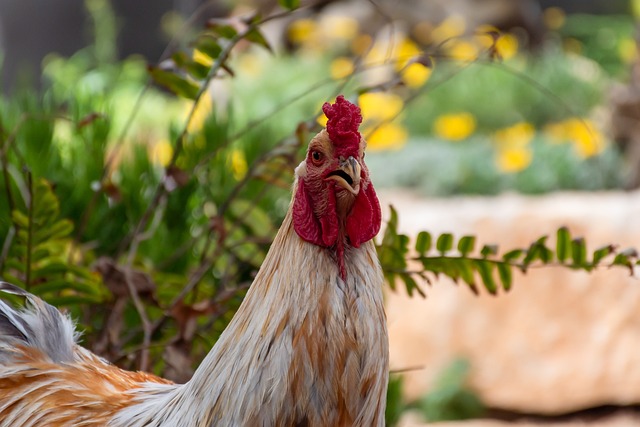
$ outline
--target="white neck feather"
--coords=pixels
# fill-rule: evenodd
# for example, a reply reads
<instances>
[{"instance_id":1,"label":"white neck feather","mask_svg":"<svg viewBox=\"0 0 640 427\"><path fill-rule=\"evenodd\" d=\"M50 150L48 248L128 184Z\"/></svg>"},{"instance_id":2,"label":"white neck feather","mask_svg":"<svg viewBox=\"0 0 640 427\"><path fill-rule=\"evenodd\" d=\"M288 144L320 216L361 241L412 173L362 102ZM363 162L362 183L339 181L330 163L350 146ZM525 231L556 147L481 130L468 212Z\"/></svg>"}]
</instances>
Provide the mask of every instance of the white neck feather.
<instances>
[{"instance_id":1,"label":"white neck feather","mask_svg":"<svg viewBox=\"0 0 640 427\"><path fill-rule=\"evenodd\" d=\"M189 427L269 425L287 426L302 423L309 426L334 425L383 426L388 364L388 343L382 297L382 275L373 244L370 240L357 249L348 247L345 253L346 280L342 280L332 251L303 241L293 230L291 215L289 211L261 268L237 313L189 382L181 386L164 386L152 385L135 392L137 404L122 411L111 423L115 426L166 426Z\"/></svg>"}]
</instances>

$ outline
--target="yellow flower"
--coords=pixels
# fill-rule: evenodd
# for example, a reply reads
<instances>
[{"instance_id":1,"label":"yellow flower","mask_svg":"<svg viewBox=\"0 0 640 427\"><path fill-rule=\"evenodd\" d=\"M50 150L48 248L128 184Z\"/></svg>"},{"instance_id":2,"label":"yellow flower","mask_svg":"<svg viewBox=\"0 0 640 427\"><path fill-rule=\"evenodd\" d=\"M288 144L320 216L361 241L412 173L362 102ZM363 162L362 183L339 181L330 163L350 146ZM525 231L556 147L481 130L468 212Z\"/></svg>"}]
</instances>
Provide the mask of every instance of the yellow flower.
<instances>
[{"instance_id":1,"label":"yellow flower","mask_svg":"<svg viewBox=\"0 0 640 427\"><path fill-rule=\"evenodd\" d=\"M604 150L606 143L603 135L597 128L593 122L587 119L571 118L564 121L547 125L544 130L553 142L568 142L573 143L575 151L580 157L587 158L598 154Z\"/></svg>"},{"instance_id":2,"label":"yellow flower","mask_svg":"<svg viewBox=\"0 0 640 427\"><path fill-rule=\"evenodd\" d=\"M240 180L244 178L248 170L248 167L244 153L238 149L233 149L230 156L231 169L235 179Z\"/></svg>"},{"instance_id":3,"label":"yellow flower","mask_svg":"<svg viewBox=\"0 0 640 427\"><path fill-rule=\"evenodd\" d=\"M548 29L555 30L560 28L564 25L566 18L565 12L561 8L557 7L549 7L544 10L543 15L543 20Z\"/></svg>"},{"instance_id":4,"label":"yellow flower","mask_svg":"<svg viewBox=\"0 0 640 427\"><path fill-rule=\"evenodd\" d=\"M591 121L586 121L578 126L573 127L572 140L574 144L574 148L578 155L584 158L591 157L600 153L605 149L605 141L603 136Z\"/></svg>"},{"instance_id":5,"label":"yellow flower","mask_svg":"<svg viewBox=\"0 0 640 427\"><path fill-rule=\"evenodd\" d=\"M509 127L498 130L494 133L493 138L496 143L505 147L509 146L514 147L522 147L528 144L533 138L535 134L535 128L530 123L524 122L519 122Z\"/></svg>"},{"instance_id":6,"label":"yellow flower","mask_svg":"<svg viewBox=\"0 0 640 427\"><path fill-rule=\"evenodd\" d=\"M354 69L354 65L352 59L345 57L338 57L331 62L330 69L330 74L333 79L337 80L345 78L353 73Z\"/></svg>"},{"instance_id":7,"label":"yellow flower","mask_svg":"<svg viewBox=\"0 0 640 427\"><path fill-rule=\"evenodd\" d=\"M619 44L618 49L619 55L623 62L630 64L637 60L638 56L638 48L636 42L631 38L626 38L621 40Z\"/></svg>"},{"instance_id":8,"label":"yellow flower","mask_svg":"<svg viewBox=\"0 0 640 427\"><path fill-rule=\"evenodd\" d=\"M408 86L412 88L417 88L422 86L428 80L432 73L432 68L426 66L420 63L414 63L407 66L401 73L401 77L404 83Z\"/></svg>"},{"instance_id":9,"label":"yellow flower","mask_svg":"<svg viewBox=\"0 0 640 427\"><path fill-rule=\"evenodd\" d=\"M194 112L193 116L188 124L187 129L188 133L195 133L200 130L201 130L207 118L212 110L213 104L212 97L208 93L204 93L199 99ZM193 104L189 102L186 109L188 115L190 112Z\"/></svg>"},{"instance_id":10,"label":"yellow flower","mask_svg":"<svg viewBox=\"0 0 640 427\"><path fill-rule=\"evenodd\" d=\"M396 117L402 110L404 103L401 97L395 94L383 92L368 92L360 95L358 99L358 103L361 109L364 121L389 121Z\"/></svg>"},{"instance_id":11,"label":"yellow flower","mask_svg":"<svg viewBox=\"0 0 640 427\"><path fill-rule=\"evenodd\" d=\"M504 59L509 59L516 55L519 46L518 39L512 34L505 33L500 35L500 36L496 42L496 49L500 56Z\"/></svg>"},{"instance_id":12,"label":"yellow flower","mask_svg":"<svg viewBox=\"0 0 640 427\"><path fill-rule=\"evenodd\" d=\"M359 24L357 20L353 18L341 15L326 15L321 18L320 24L324 36L328 38L342 40L351 40L355 38L358 33L359 28Z\"/></svg>"},{"instance_id":13,"label":"yellow flower","mask_svg":"<svg viewBox=\"0 0 640 427\"><path fill-rule=\"evenodd\" d=\"M517 54L519 45L518 39L513 34L500 32L497 28L489 25L482 25L477 28L477 34L475 38L477 43L486 49L494 48L502 59L509 59Z\"/></svg>"},{"instance_id":14,"label":"yellow flower","mask_svg":"<svg viewBox=\"0 0 640 427\"><path fill-rule=\"evenodd\" d=\"M398 45L396 53L396 70L400 70L406 66L408 62L417 56L421 53L421 49L411 40L405 37Z\"/></svg>"},{"instance_id":15,"label":"yellow flower","mask_svg":"<svg viewBox=\"0 0 640 427\"><path fill-rule=\"evenodd\" d=\"M532 153L530 147L526 146L521 146L517 147L508 147L499 149L497 153L496 163L498 168L503 172L512 173L526 169L530 164L532 160Z\"/></svg>"},{"instance_id":16,"label":"yellow flower","mask_svg":"<svg viewBox=\"0 0 640 427\"><path fill-rule=\"evenodd\" d=\"M302 44L314 38L318 30L318 24L314 20L310 19L300 19L295 21L289 26L288 31L288 36L291 41L298 44Z\"/></svg>"},{"instance_id":17,"label":"yellow flower","mask_svg":"<svg viewBox=\"0 0 640 427\"><path fill-rule=\"evenodd\" d=\"M325 128L328 121L328 119L322 112L317 118L316 120L319 125ZM323 104L321 104L317 110L321 110Z\"/></svg>"},{"instance_id":18,"label":"yellow flower","mask_svg":"<svg viewBox=\"0 0 640 427\"><path fill-rule=\"evenodd\" d=\"M434 28L432 32L431 31L431 36L435 42L440 42L456 37L460 36L465 33L466 26L464 18L459 15L451 15Z\"/></svg>"},{"instance_id":19,"label":"yellow flower","mask_svg":"<svg viewBox=\"0 0 640 427\"><path fill-rule=\"evenodd\" d=\"M173 152L173 148L169 141L164 139L155 143L151 149L151 158L152 162L163 167L167 166L172 158Z\"/></svg>"},{"instance_id":20,"label":"yellow flower","mask_svg":"<svg viewBox=\"0 0 640 427\"><path fill-rule=\"evenodd\" d=\"M437 117L434 123L434 132L440 138L452 141L459 141L465 139L471 135L476 130L476 121L474 116L466 112L461 112L463 113L448 114Z\"/></svg>"},{"instance_id":21,"label":"yellow flower","mask_svg":"<svg viewBox=\"0 0 640 427\"><path fill-rule=\"evenodd\" d=\"M455 60L462 61L473 61L477 59L478 55L478 49L474 44L467 41L461 40L454 40L446 45L450 57Z\"/></svg>"},{"instance_id":22,"label":"yellow flower","mask_svg":"<svg viewBox=\"0 0 640 427\"><path fill-rule=\"evenodd\" d=\"M403 147L406 143L408 136L406 129L394 123L384 123L374 128L370 131L364 130L363 133L367 141L367 148L373 151L387 150L392 149L397 150Z\"/></svg>"},{"instance_id":23,"label":"yellow flower","mask_svg":"<svg viewBox=\"0 0 640 427\"><path fill-rule=\"evenodd\" d=\"M372 45L373 41L370 35L364 34L359 34L352 40L350 44L352 52L357 55L363 55Z\"/></svg>"}]
</instances>

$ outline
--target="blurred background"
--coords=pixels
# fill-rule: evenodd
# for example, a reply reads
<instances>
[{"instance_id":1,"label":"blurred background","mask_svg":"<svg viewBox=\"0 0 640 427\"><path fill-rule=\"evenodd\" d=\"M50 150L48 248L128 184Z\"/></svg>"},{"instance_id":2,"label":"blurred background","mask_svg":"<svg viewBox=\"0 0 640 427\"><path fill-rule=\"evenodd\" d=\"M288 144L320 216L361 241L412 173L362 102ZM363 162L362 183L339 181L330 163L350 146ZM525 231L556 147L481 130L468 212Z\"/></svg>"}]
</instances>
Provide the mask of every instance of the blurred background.
<instances>
[{"instance_id":1,"label":"blurred background","mask_svg":"<svg viewBox=\"0 0 640 427\"><path fill-rule=\"evenodd\" d=\"M234 1L4 0L0 4L0 42L2 82L0 122L3 195L0 199L0 275L28 285L20 262L20 238L12 236L12 211L26 209L31 193L53 197L43 221L50 226L70 225L46 256L56 257L61 280L74 282L70 292L46 282L33 288L70 308L87 329L86 345L124 367L138 367L141 336L138 316L121 284L123 271L134 268L150 317L165 329L153 337L166 350L154 349L147 368L184 381L227 323L252 278L287 207L291 171L301 156L300 122L312 129L323 102L342 92L362 107L368 148L367 161L384 207L393 204L400 215L400 230L413 238L422 230L468 234L506 249L524 246L564 225L587 241L590 249L613 243L625 248L640 243L640 68L637 39L640 2L633 0L395 0L305 1L289 12L278 0ZM423 285L428 298L410 297L402 290L387 292L392 374L387 424L409 426L433 422L444 426L543 425L640 425L640 286L626 271L573 272L556 266L517 276L510 293L476 295L443 279ZM231 56L194 106L194 92L227 45ZM256 13L266 18L257 37L236 43L232 36ZM197 284L189 300L175 301L187 278Z\"/></svg>"}]
</instances>

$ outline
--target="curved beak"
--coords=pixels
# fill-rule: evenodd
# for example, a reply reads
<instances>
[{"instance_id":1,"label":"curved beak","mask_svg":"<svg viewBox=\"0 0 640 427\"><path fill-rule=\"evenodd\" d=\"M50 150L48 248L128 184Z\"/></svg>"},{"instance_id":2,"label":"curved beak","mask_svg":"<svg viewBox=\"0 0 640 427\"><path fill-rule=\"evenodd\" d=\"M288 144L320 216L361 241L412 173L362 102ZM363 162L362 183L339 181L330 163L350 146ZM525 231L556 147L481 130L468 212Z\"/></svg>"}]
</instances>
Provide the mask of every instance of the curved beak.
<instances>
[{"instance_id":1,"label":"curved beak","mask_svg":"<svg viewBox=\"0 0 640 427\"><path fill-rule=\"evenodd\" d=\"M360 189L361 171L361 167L358 161L354 157L350 156L349 158L340 160L338 169L331 171L324 180L334 180L340 186L355 195L359 193Z\"/></svg>"}]
</instances>

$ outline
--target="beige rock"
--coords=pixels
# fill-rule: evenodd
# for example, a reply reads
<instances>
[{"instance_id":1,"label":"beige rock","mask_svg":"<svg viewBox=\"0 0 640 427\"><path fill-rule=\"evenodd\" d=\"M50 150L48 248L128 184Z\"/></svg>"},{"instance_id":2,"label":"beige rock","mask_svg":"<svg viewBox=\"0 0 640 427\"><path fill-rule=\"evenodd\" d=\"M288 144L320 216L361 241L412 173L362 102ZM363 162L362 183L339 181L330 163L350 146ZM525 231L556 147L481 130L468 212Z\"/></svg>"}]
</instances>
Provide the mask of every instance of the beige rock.
<instances>
[{"instance_id":1,"label":"beige rock","mask_svg":"<svg viewBox=\"0 0 640 427\"><path fill-rule=\"evenodd\" d=\"M571 419L566 421L550 422L536 422L524 420L511 422L507 422L491 420L473 420L453 422L446 422L426 424L425 423L409 419L401 423L400 427L508 427L512 426L519 427L613 427L627 427L640 425L640 416L634 413L621 411L621 413L595 419L590 421L582 419Z\"/></svg>"},{"instance_id":2,"label":"beige rock","mask_svg":"<svg viewBox=\"0 0 640 427\"><path fill-rule=\"evenodd\" d=\"M406 395L413 399L429 391L436 377L455 357L462 356L471 362L470 384L489 406L529 413L563 413L605 404L625 405L640 402L640 282L623 269L604 269L590 275L557 267L529 271L526 276L518 275L510 292L502 292L496 297L483 293L476 297L462 285L455 286L445 279L427 289L428 299L408 298L403 292L389 293L387 303L391 350L391 370L411 369L404 374ZM497 243L504 249L526 246L541 235L548 234L554 243L557 228L564 225L569 227L573 235L585 237L591 249L613 242L626 246L640 247L640 193L557 194L541 197L507 195L491 198L464 198L440 200L425 200L402 192L380 192L383 206L392 203L400 213L400 230L412 236L423 229L436 233L448 231L458 236L468 233L477 234L479 243Z\"/></svg>"}]
</instances>

